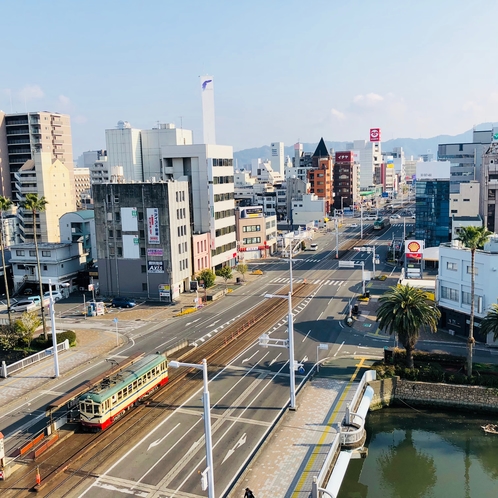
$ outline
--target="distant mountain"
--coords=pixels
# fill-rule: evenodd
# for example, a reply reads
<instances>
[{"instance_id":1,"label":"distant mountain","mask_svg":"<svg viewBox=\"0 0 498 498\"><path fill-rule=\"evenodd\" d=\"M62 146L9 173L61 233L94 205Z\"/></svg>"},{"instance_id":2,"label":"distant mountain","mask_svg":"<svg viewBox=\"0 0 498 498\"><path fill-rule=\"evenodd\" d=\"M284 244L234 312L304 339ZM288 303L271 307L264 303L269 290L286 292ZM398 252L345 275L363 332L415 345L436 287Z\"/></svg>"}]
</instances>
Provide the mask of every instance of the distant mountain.
<instances>
[{"instance_id":1,"label":"distant mountain","mask_svg":"<svg viewBox=\"0 0 498 498\"><path fill-rule=\"evenodd\" d=\"M449 135L440 135L435 137L423 139L401 138L388 140L382 143L382 151L386 152L391 151L395 147L402 147L408 159L411 155L415 158L423 154L432 153L435 160L437 157L438 144L451 143L465 143L472 142L472 138L473 130L469 130L461 134L453 136ZM234 157L237 167L240 168L247 164L250 164L252 159L269 159L271 156L271 150L270 146L264 146L257 148L245 149L240 151L234 152ZM328 148L332 148L336 151L340 151L346 149L346 142L335 142L325 141ZM317 146L318 142L314 143L303 143L304 152L314 152ZM285 147L285 156L294 156L294 144ZM493 128L493 123L484 123L475 127L480 130Z\"/></svg>"}]
</instances>

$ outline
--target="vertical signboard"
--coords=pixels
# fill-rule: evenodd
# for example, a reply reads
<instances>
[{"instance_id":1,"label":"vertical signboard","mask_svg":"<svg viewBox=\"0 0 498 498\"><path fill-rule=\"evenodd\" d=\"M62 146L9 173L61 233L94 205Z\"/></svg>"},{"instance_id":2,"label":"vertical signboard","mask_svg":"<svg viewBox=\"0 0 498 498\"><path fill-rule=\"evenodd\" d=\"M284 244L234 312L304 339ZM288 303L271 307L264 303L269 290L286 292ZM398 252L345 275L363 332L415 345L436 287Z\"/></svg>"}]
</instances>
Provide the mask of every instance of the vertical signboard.
<instances>
[{"instance_id":1,"label":"vertical signboard","mask_svg":"<svg viewBox=\"0 0 498 498\"><path fill-rule=\"evenodd\" d=\"M380 128L373 128L371 129L370 130L370 142L380 142L381 140L381 132Z\"/></svg>"},{"instance_id":2,"label":"vertical signboard","mask_svg":"<svg viewBox=\"0 0 498 498\"><path fill-rule=\"evenodd\" d=\"M146 212L147 212L148 241L149 244L160 244L159 221L159 217L158 208L147 208Z\"/></svg>"}]
</instances>

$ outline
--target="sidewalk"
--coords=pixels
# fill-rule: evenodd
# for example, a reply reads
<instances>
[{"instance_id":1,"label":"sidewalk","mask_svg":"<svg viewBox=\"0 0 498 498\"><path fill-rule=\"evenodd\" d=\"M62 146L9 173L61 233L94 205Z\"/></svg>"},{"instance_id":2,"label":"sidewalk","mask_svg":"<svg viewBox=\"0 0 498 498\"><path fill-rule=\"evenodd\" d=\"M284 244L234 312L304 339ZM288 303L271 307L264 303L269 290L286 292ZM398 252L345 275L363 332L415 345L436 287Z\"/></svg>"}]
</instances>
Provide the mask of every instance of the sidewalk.
<instances>
[{"instance_id":1,"label":"sidewalk","mask_svg":"<svg viewBox=\"0 0 498 498\"><path fill-rule=\"evenodd\" d=\"M356 383L332 379L333 369L326 367L332 364L332 360L324 364L319 375L312 380L308 381L297 397L297 411L287 411L251 462L247 469L229 494L229 498L242 498L246 487L249 487L257 498L274 497L284 498L291 497L309 498L312 488L313 477L318 475L334 439L339 430L345 415L345 409L355 393Z\"/></svg>"}]
</instances>

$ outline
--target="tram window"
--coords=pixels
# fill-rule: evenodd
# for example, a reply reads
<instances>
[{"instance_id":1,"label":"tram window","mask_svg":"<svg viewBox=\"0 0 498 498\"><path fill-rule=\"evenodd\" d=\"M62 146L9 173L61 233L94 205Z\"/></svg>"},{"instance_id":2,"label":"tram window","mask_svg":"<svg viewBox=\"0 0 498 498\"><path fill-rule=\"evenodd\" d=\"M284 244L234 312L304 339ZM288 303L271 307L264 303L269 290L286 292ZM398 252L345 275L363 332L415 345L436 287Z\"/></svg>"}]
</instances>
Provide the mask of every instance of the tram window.
<instances>
[{"instance_id":1,"label":"tram window","mask_svg":"<svg viewBox=\"0 0 498 498\"><path fill-rule=\"evenodd\" d=\"M151 373L150 370L147 374L147 379L149 379L150 381L151 377Z\"/></svg>"},{"instance_id":2,"label":"tram window","mask_svg":"<svg viewBox=\"0 0 498 498\"><path fill-rule=\"evenodd\" d=\"M93 413L95 414L99 414L100 412L100 408L99 410L100 406L98 405L94 405L93 408Z\"/></svg>"},{"instance_id":3,"label":"tram window","mask_svg":"<svg viewBox=\"0 0 498 498\"><path fill-rule=\"evenodd\" d=\"M121 391L119 391L117 397L118 395L118 400L121 400L123 396L123 392Z\"/></svg>"},{"instance_id":4,"label":"tram window","mask_svg":"<svg viewBox=\"0 0 498 498\"><path fill-rule=\"evenodd\" d=\"M156 370L154 367L152 370L152 376L155 376L156 374Z\"/></svg>"},{"instance_id":5,"label":"tram window","mask_svg":"<svg viewBox=\"0 0 498 498\"><path fill-rule=\"evenodd\" d=\"M112 398L112 403L113 405L116 404L117 398L116 400L116 395L113 395Z\"/></svg>"},{"instance_id":6,"label":"tram window","mask_svg":"<svg viewBox=\"0 0 498 498\"><path fill-rule=\"evenodd\" d=\"M142 384L142 379L140 379L142 378L138 379L138 386L141 386Z\"/></svg>"},{"instance_id":7,"label":"tram window","mask_svg":"<svg viewBox=\"0 0 498 498\"><path fill-rule=\"evenodd\" d=\"M134 381L133 384L133 388L134 390L137 389L137 385L138 385L137 381Z\"/></svg>"}]
</instances>

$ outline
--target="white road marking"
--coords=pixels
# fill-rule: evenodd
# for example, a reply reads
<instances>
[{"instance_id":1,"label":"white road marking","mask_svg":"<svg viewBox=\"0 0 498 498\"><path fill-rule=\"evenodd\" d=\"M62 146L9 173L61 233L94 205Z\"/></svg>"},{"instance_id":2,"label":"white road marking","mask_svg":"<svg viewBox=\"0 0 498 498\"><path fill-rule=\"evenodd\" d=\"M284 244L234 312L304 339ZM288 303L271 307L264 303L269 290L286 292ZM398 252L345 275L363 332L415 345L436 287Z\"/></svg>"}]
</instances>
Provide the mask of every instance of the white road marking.
<instances>
[{"instance_id":1,"label":"white road marking","mask_svg":"<svg viewBox=\"0 0 498 498\"><path fill-rule=\"evenodd\" d=\"M341 345L339 347L334 355L334 357L336 356L343 346L345 342L344 340Z\"/></svg>"},{"instance_id":2,"label":"white road marking","mask_svg":"<svg viewBox=\"0 0 498 498\"><path fill-rule=\"evenodd\" d=\"M156 446L163 442L174 430L180 426L180 423L179 423L174 427L163 437L162 438L152 442L147 449L148 452L151 448Z\"/></svg>"},{"instance_id":3,"label":"white road marking","mask_svg":"<svg viewBox=\"0 0 498 498\"><path fill-rule=\"evenodd\" d=\"M303 339L302 342L304 342L311 332L311 328Z\"/></svg>"},{"instance_id":4,"label":"white road marking","mask_svg":"<svg viewBox=\"0 0 498 498\"><path fill-rule=\"evenodd\" d=\"M255 355L257 355L259 351L256 351L251 357L243 359L242 362L243 363L247 362L252 359Z\"/></svg>"},{"instance_id":5,"label":"white road marking","mask_svg":"<svg viewBox=\"0 0 498 498\"><path fill-rule=\"evenodd\" d=\"M281 355L283 353L279 353L272 361L271 359L270 366L272 366L274 364Z\"/></svg>"},{"instance_id":6,"label":"white road marking","mask_svg":"<svg viewBox=\"0 0 498 498\"><path fill-rule=\"evenodd\" d=\"M232 449L228 450L228 451L225 457L222 462L222 464L235 452L237 448L242 446L246 441L246 433L244 433L234 446Z\"/></svg>"}]
</instances>

